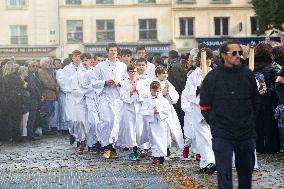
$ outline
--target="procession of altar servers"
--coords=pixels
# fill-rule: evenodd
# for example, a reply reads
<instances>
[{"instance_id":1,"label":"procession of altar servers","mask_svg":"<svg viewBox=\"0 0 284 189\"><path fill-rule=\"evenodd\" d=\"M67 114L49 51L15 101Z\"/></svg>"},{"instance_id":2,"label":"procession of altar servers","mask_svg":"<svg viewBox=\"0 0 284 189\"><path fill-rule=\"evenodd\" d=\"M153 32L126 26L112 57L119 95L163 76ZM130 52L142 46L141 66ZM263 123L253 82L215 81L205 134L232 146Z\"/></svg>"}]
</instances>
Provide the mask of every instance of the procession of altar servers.
<instances>
[{"instance_id":1,"label":"procession of altar servers","mask_svg":"<svg viewBox=\"0 0 284 189\"><path fill-rule=\"evenodd\" d=\"M184 137L178 117L172 105L176 103L180 97L175 88L168 80L161 81L154 77L147 74L139 76L136 93L132 96L130 96L127 88L131 87L131 82L128 78L127 71L127 65L118 61L112 62L106 60L93 67L87 69L81 64L77 65L72 63L57 72L57 80L61 88L63 94L60 96L63 102L61 110L66 111L62 113L66 120L70 134L74 137L77 142L86 142L87 146L91 147L98 141L103 148L109 145L115 147L129 148L137 146L143 149L150 142L151 151L159 151L158 156L167 156L167 149L174 146L181 149L189 145L188 141L190 141L191 151L197 154L201 154L202 159L199 167L203 168L210 163L215 163L212 147L211 137L209 125L205 122L200 112L199 105L199 97L196 93L195 88L200 85L202 78L200 69L196 69L189 77L181 99L183 108L186 113L185 118ZM169 95L165 98L169 108L162 111L167 111L166 121L164 125L154 126L150 129L146 119L145 110L142 109L142 105L145 100L151 98L150 89L151 82L156 80L160 82L161 86L161 93L166 84L169 85ZM105 81L113 79L119 81L119 85L111 86L106 86ZM154 146L158 146L159 150L154 150ZM162 135L164 129L166 134ZM160 133L156 136L154 133Z\"/></svg>"}]
</instances>

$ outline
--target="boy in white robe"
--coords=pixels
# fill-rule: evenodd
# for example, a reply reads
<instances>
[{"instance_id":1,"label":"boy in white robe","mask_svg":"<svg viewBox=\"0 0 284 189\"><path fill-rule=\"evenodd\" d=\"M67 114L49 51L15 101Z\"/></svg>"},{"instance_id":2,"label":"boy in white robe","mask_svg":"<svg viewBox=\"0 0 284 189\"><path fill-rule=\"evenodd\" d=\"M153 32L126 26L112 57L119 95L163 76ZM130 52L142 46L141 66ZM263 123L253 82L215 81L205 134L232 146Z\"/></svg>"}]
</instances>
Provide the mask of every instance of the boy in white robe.
<instances>
[{"instance_id":1,"label":"boy in white robe","mask_svg":"<svg viewBox=\"0 0 284 189\"><path fill-rule=\"evenodd\" d=\"M136 48L136 52L137 60L141 58L144 58L146 61L147 66L146 73L147 75L152 77L154 80L156 76L155 75L155 65L152 63L146 60L146 54L147 56L146 47L143 45L138 45ZM138 61L133 62L136 64L137 62Z\"/></svg>"},{"instance_id":2,"label":"boy in white robe","mask_svg":"<svg viewBox=\"0 0 284 189\"><path fill-rule=\"evenodd\" d=\"M81 52L78 50L74 50L72 53L72 62L63 68L57 76L57 80L61 90L64 94L64 97L65 103L63 104L65 107L61 109L65 111L66 121L67 123L70 136L70 143L72 146L76 139L73 135L74 133L74 127L71 123L71 121L72 115L75 110L73 104L73 100L71 96L72 87L70 84L72 78L76 73L81 62L80 55L81 57Z\"/></svg>"},{"instance_id":3,"label":"boy in white robe","mask_svg":"<svg viewBox=\"0 0 284 189\"><path fill-rule=\"evenodd\" d=\"M157 81L153 81L150 86L151 97L145 100L142 105L142 110L144 118L146 121L144 130L145 128L148 134L149 142L151 148L152 154L152 164L163 164L165 155L167 157L167 148L169 143L171 139L169 135L170 132L169 127L169 116L171 113L171 108L169 103L167 99L163 97L160 93L161 87L160 83Z\"/></svg>"},{"instance_id":4,"label":"boy in white robe","mask_svg":"<svg viewBox=\"0 0 284 189\"><path fill-rule=\"evenodd\" d=\"M90 66L90 63L91 55L87 53L83 53L80 57L82 62L75 74L69 79L69 83L68 83L70 91L70 94L67 94L67 96L68 102L72 104L73 111L70 111L69 123L69 130L73 131L73 135L78 144L79 148L79 154L82 154L84 150L86 139L90 129L87 120L85 96L87 90L82 87L83 78Z\"/></svg>"},{"instance_id":5,"label":"boy in white robe","mask_svg":"<svg viewBox=\"0 0 284 189\"><path fill-rule=\"evenodd\" d=\"M98 96L98 112L100 116L100 120L97 126L97 134L98 140L104 148L103 158L116 158L117 156L116 151L113 145L117 140L119 128L120 115L122 104L121 100L119 99L120 95L120 84L122 80L126 77L127 72L127 68L125 64L118 61L117 58L117 50L118 46L114 43L107 44L108 59L98 64L93 70L94 79L91 84L94 90Z\"/></svg>"},{"instance_id":6,"label":"boy in white robe","mask_svg":"<svg viewBox=\"0 0 284 189\"><path fill-rule=\"evenodd\" d=\"M129 156L129 160L136 161L138 157L138 146L137 137L140 137L136 133L138 125L142 123L142 117L140 111L142 103L139 99L139 95L140 93L137 89L137 85L139 81L137 71L135 64L128 64L127 68L128 78L121 83L120 98L123 102L123 106L121 111L123 116L121 117L118 137L117 146L124 148L133 148L133 152Z\"/></svg>"},{"instance_id":7,"label":"boy in white robe","mask_svg":"<svg viewBox=\"0 0 284 189\"><path fill-rule=\"evenodd\" d=\"M200 67L199 68L200 64L196 64L196 69L188 76L185 88L188 90L187 99L190 104L192 112L191 116L193 129L194 131L197 151L201 156L200 167L202 172L209 174L213 174L216 169L214 153L212 147L212 139L210 127L205 120L201 113L199 102L200 100L199 89L203 79L202 76L202 71ZM211 64L210 57L211 56L207 56L207 62L208 66ZM199 61L201 56L199 52ZM209 55L211 54L206 53Z\"/></svg>"},{"instance_id":8,"label":"boy in white robe","mask_svg":"<svg viewBox=\"0 0 284 189\"><path fill-rule=\"evenodd\" d=\"M169 115L169 119L170 123L169 126L170 132L172 139L176 144L179 149L183 149L184 143L183 135L180 123L178 117L174 108L172 104L176 104L179 98L179 95L174 86L167 80L168 76L167 70L166 68L162 66L158 66L155 71L155 72L157 79L161 85L161 95L167 99L171 105L171 114ZM170 152L169 147L170 149L171 145L170 143L168 146L168 156L170 156Z\"/></svg>"},{"instance_id":9,"label":"boy in white robe","mask_svg":"<svg viewBox=\"0 0 284 189\"><path fill-rule=\"evenodd\" d=\"M97 125L99 122L98 100L98 96L94 90L92 86L92 82L90 81L94 80L94 68L97 64L92 65L91 61L91 66L83 78L82 87L87 90L86 95L85 93L86 98L87 114L87 122L90 128L87 137L86 145L88 146L88 151L92 151L95 153L99 153L100 151L100 147L101 147L97 137Z\"/></svg>"},{"instance_id":10,"label":"boy in white robe","mask_svg":"<svg viewBox=\"0 0 284 189\"><path fill-rule=\"evenodd\" d=\"M137 72L138 74L139 79L137 83L137 90L139 93L139 100L141 103L142 104L144 100L145 100L151 96L149 88L152 81L153 81L153 77L147 74L148 63L146 59L142 57L137 60L136 61ZM139 156L141 158L143 158L147 156L147 152L149 148L149 143L147 142L142 142L141 137L143 132L143 128L144 128L143 124L140 124L136 126L137 138L139 139L138 144L140 149ZM143 114L143 112L139 111L140 116L144 115ZM144 122L143 118L142 121L143 122Z\"/></svg>"}]
</instances>

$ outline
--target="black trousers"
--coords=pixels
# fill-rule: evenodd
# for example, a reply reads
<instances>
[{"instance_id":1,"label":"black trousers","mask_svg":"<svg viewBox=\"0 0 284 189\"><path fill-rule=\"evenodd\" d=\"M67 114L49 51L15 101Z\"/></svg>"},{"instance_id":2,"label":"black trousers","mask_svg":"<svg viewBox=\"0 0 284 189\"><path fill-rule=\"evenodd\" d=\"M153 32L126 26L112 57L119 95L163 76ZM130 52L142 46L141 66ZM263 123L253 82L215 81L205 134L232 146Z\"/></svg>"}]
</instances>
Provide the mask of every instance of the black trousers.
<instances>
[{"instance_id":1,"label":"black trousers","mask_svg":"<svg viewBox=\"0 0 284 189\"><path fill-rule=\"evenodd\" d=\"M250 139L242 141L228 140L220 138L212 138L212 145L215 157L217 171L218 183L218 189L233 189L232 172L232 161L233 151L235 154L235 164L238 176L238 189L252 189L252 175L254 167L255 161L254 150L255 152L255 139Z\"/></svg>"}]
</instances>

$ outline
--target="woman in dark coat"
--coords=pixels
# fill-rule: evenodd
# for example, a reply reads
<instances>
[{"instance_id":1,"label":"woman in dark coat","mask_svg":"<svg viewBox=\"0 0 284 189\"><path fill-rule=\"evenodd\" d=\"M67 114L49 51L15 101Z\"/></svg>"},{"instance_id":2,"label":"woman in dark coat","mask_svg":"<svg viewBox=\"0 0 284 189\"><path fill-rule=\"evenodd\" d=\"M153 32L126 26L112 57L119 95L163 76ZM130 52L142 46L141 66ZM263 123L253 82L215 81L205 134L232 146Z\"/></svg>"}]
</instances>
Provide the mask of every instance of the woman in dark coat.
<instances>
[{"instance_id":1,"label":"woman in dark coat","mask_svg":"<svg viewBox=\"0 0 284 189\"><path fill-rule=\"evenodd\" d=\"M8 59L4 59L1 63L0 68L0 140L4 138L5 134L4 129L5 123L4 125L3 109L3 88L2 69L7 62L9 61Z\"/></svg>"},{"instance_id":2,"label":"woman in dark coat","mask_svg":"<svg viewBox=\"0 0 284 189\"><path fill-rule=\"evenodd\" d=\"M256 151L260 153L269 153L273 154L279 152L280 148L279 142L279 138L277 125L277 121L274 117L273 110L277 107L278 101L278 97L275 91L275 82L277 75L277 69L273 66L272 53L272 47L268 44L263 43L256 46L255 51L255 64L254 73L258 73L263 74L267 90L264 94L260 95L260 102L259 111L258 115L256 119L256 130L257 134L256 147Z\"/></svg>"},{"instance_id":3,"label":"woman in dark coat","mask_svg":"<svg viewBox=\"0 0 284 189\"><path fill-rule=\"evenodd\" d=\"M18 66L11 61L6 63L6 64L3 68L2 78L3 86L3 114L5 125L5 131L4 135L6 139L18 142L18 141L22 141L21 132L20 134L21 121L24 110L23 108L25 91L24 86L25 84L18 74L17 75L16 69Z\"/></svg>"},{"instance_id":4,"label":"woman in dark coat","mask_svg":"<svg viewBox=\"0 0 284 189\"><path fill-rule=\"evenodd\" d=\"M275 63L281 67L282 67L278 74L278 77L277 77L275 86L277 94L279 98L278 104L279 112L278 116L279 114L278 120L280 120L278 123L279 134L280 142L280 149L284 150L284 130L283 113L284 112L279 109L283 109L284 105L284 46L277 46L272 49L272 53L274 60Z\"/></svg>"}]
</instances>

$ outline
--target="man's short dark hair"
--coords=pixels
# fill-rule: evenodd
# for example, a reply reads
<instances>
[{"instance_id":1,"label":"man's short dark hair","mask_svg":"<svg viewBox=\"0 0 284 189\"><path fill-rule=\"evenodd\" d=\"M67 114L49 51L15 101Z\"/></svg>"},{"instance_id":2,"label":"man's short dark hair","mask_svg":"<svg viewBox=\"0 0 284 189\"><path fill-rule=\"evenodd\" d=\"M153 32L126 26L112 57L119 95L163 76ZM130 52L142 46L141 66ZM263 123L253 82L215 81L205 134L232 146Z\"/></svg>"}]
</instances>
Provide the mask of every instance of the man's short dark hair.
<instances>
[{"instance_id":1,"label":"man's short dark hair","mask_svg":"<svg viewBox=\"0 0 284 189\"><path fill-rule=\"evenodd\" d=\"M138 45L136 48L136 54L138 50L145 50L146 52L146 49L144 45Z\"/></svg>"},{"instance_id":2,"label":"man's short dark hair","mask_svg":"<svg viewBox=\"0 0 284 189\"><path fill-rule=\"evenodd\" d=\"M124 55L128 55L132 56L132 53L130 49L122 49L120 52L121 57L122 56Z\"/></svg>"},{"instance_id":3,"label":"man's short dark hair","mask_svg":"<svg viewBox=\"0 0 284 189\"><path fill-rule=\"evenodd\" d=\"M53 59L53 61L54 64L57 62L61 63L61 59L57 58Z\"/></svg>"},{"instance_id":4,"label":"man's short dark hair","mask_svg":"<svg viewBox=\"0 0 284 189\"><path fill-rule=\"evenodd\" d=\"M80 58L82 61L86 58L87 59L91 59L92 57L90 53L84 53L82 54L81 54Z\"/></svg>"},{"instance_id":5,"label":"man's short dark hair","mask_svg":"<svg viewBox=\"0 0 284 189\"><path fill-rule=\"evenodd\" d=\"M240 47L241 49L240 43L237 41L229 40L231 41L227 41L224 43L219 47L219 51L220 57L222 57L221 54L222 53L226 54L227 53L229 49L228 48L229 45L234 44L238 44Z\"/></svg>"},{"instance_id":6,"label":"man's short dark hair","mask_svg":"<svg viewBox=\"0 0 284 189\"><path fill-rule=\"evenodd\" d=\"M138 64L140 62L145 62L146 66L147 64L147 60L144 58L142 57L136 60L136 64Z\"/></svg>"},{"instance_id":7,"label":"man's short dark hair","mask_svg":"<svg viewBox=\"0 0 284 189\"><path fill-rule=\"evenodd\" d=\"M150 85L150 89L152 89L156 90L161 88L161 84L157 81L153 81Z\"/></svg>"},{"instance_id":8,"label":"man's short dark hair","mask_svg":"<svg viewBox=\"0 0 284 189\"><path fill-rule=\"evenodd\" d=\"M179 59L180 57L177 51L173 50L172 50L170 51L169 52L169 59Z\"/></svg>"},{"instance_id":9,"label":"man's short dark hair","mask_svg":"<svg viewBox=\"0 0 284 189\"><path fill-rule=\"evenodd\" d=\"M118 45L115 43L109 43L108 45L107 43L106 51L109 52L109 49L112 48L117 48L118 51Z\"/></svg>"}]
</instances>

